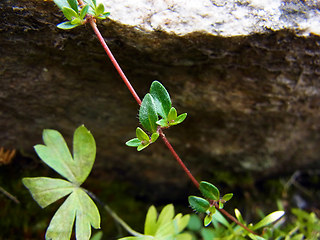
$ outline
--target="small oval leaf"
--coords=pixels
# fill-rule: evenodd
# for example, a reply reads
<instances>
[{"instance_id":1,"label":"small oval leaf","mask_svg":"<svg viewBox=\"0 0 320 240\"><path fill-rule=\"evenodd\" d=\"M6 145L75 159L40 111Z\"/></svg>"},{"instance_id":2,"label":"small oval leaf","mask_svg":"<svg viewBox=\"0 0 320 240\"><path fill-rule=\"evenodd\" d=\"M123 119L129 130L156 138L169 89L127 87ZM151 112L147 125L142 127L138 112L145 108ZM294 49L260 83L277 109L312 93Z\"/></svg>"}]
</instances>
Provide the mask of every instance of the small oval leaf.
<instances>
[{"instance_id":1,"label":"small oval leaf","mask_svg":"<svg viewBox=\"0 0 320 240\"><path fill-rule=\"evenodd\" d=\"M71 8L76 12L78 12L78 4L77 0L67 0Z\"/></svg>"},{"instance_id":2,"label":"small oval leaf","mask_svg":"<svg viewBox=\"0 0 320 240\"><path fill-rule=\"evenodd\" d=\"M151 142L153 143L158 139L159 135L159 133L153 133L151 136Z\"/></svg>"},{"instance_id":3,"label":"small oval leaf","mask_svg":"<svg viewBox=\"0 0 320 240\"><path fill-rule=\"evenodd\" d=\"M96 16L98 16L104 13L104 6L101 2L96 8L95 10Z\"/></svg>"},{"instance_id":4,"label":"small oval leaf","mask_svg":"<svg viewBox=\"0 0 320 240\"><path fill-rule=\"evenodd\" d=\"M208 199L217 201L220 200L220 193L217 187L216 187L212 184L208 182L203 181L201 182L200 183L200 190L204 197L208 198Z\"/></svg>"},{"instance_id":5,"label":"small oval leaf","mask_svg":"<svg viewBox=\"0 0 320 240\"><path fill-rule=\"evenodd\" d=\"M151 94L146 94L145 97L144 97L139 110L139 118L140 122L145 129L152 133L156 132L157 130L157 126L156 122L158 121L158 116L156 110L156 109L153 98L152 98Z\"/></svg>"},{"instance_id":6,"label":"small oval leaf","mask_svg":"<svg viewBox=\"0 0 320 240\"><path fill-rule=\"evenodd\" d=\"M126 142L125 144L130 147L137 147L141 144L141 140L137 139L139 138L136 138L132 139Z\"/></svg>"},{"instance_id":7,"label":"small oval leaf","mask_svg":"<svg viewBox=\"0 0 320 240\"><path fill-rule=\"evenodd\" d=\"M210 203L206 200L200 197L194 196L189 196L188 200L190 205L195 211L205 213L210 207Z\"/></svg>"},{"instance_id":8,"label":"small oval leaf","mask_svg":"<svg viewBox=\"0 0 320 240\"><path fill-rule=\"evenodd\" d=\"M173 107L172 107L169 112L168 115L168 120L169 122L172 121L176 120L177 116L177 112L175 108Z\"/></svg>"},{"instance_id":9,"label":"small oval leaf","mask_svg":"<svg viewBox=\"0 0 320 240\"><path fill-rule=\"evenodd\" d=\"M138 139L145 142L149 142L149 140L150 140L148 135L139 127L137 127L136 131L136 135Z\"/></svg>"},{"instance_id":10,"label":"small oval leaf","mask_svg":"<svg viewBox=\"0 0 320 240\"><path fill-rule=\"evenodd\" d=\"M227 193L229 194L225 194L222 198L222 200L226 202L230 200L233 196L233 193Z\"/></svg>"},{"instance_id":11,"label":"small oval leaf","mask_svg":"<svg viewBox=\"0 0 320 240\"><path fill-rule=\"evenodd\" d=\"M150 88L150 93L152 96L154 100L156 107L157 112L162 118L167 119L167 117L171 108L172 103L171 102L170 96L168 92L162 84L158 81L153 81Z\"/></svg>"},{"instance_id":12,"label":"small oval leaf","mask_svg":"<svg viewBox=\"0 0 320 240\"><path fill-rule=\"evenodd\" d=\"M206 217L204 219L204 226L206 227L210 224L212 220L212 216L210 215L206 215Z\"/></svg>"},{"instance_id":13,"label":"small oval leaf","mask_svg":"<svg viewBox=\"0 0 320 240\"><path fill-rule=\"evenodd\" d=\"M76 25L72 24L71 23L70 21L66 21L66 22L61 23L56 26L60 29L66 30L75 28L76 27L80 25Z\"/></svg>"},{"instance_id":14,"label":"small oval leaf","mask_svg":"<svg viewBox=\"0 0 320 240\"><path fill-rule=\"evenodd\" d=\"M81 20L84 19L88 11L89 7L89 5L86 5L81 9L80 14L80 18Z\"/></svg>"},{"instance_id":15,"label":"small oval leaf","mask_svg":"<svg viewBox=\"0 0 320 240\"><path fill-rule=\"evenodd\" d=\"M78 18L78 16L77 12L76 12L72 9L70 8L64 7L63 6L62 11L65 17L69 20L73 20L74 18Z\"/></svg>"}]
</instances>

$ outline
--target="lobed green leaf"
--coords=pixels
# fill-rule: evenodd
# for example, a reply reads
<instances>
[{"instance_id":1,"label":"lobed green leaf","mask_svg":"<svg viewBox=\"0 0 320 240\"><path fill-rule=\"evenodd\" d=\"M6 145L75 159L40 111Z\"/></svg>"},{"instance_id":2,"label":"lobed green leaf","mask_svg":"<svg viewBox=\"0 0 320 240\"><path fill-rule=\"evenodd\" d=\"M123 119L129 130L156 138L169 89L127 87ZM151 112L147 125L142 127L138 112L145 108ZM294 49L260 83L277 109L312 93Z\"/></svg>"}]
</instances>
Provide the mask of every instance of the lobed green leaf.
<instances>
[{"instance_id":1,"label":"lobed green leaf","mask_svg":"<svg viewBox=\"0 0 320 240\"><path fill-rule=\"evenodd\" d=\"M210 204L207 200L200 197L194 196L189 196L188 199L190 205L195 211L199 212L206 213L209 208L210 208Z\"/></svg>"},{"instance_id":2,"label":"lobed green leaf","mask_svg":"<svg viewBox=\"0 0 320 240\"><path fill-rule=\"evenodd\" d=\"M96 144L94 139L92 135L88 129L82 125L75 130L73 140L73 155L74 161L76 165L77 171L76 180L79 185L83 183L91 172L95 160L96 152Z\"/></svg>"},{"instance_id":3,"label":"lobed green leaf","mask_svg":"<svg viewBox=\"0 0 320 240\"><path fill-rule=\"evenodd\" d=\"M144 234L147 235L155 235L157 228L156 222L157 220L157 212L156 208L152 205L149 209L147 213L145 223L144 230Z\"/></svg>"},{"instance_id":4,"label":"lobed green leaf","mask_svg":"<svg viewBox=\"0 0 320 240\"><path fill-rule=\"evenodd\" d=\"M140 122L145 129L152 133L156 132L157 130L157 126L156 122L158 121L158 117L156 109L153 98L151 95L152 94L146 94L145 97L144 97L139 110L139 118Z\"/></svg>"},{"instance_id":5,"label":"lobed green leaf","mask_svg":"<svg viewBox=\"0 0 320 240\"><path fill-rule=\"evenodd\" d=\"M199 188L204 197L208 198L208 199L217 201L220 200L220 193L217 187L216 187L212 184L208 182L202 181L200 182L200 186Z\"/></svg>"},{"instance_id":6,"label":"lobed green leaf","mask_svg":"<svg viewBox=\"0 0 320 240\"><path fill-rule=\"evenodd\" d=\"M167 117L171 108L172 103L168 92L165 88L161 83L157 81L153 81L150 88L150 93L152 96L154 100L157 112L162 118L167 119Z\"/></svg>"},{"instance_id":7,"label":"lobed green leaf","mask_svg":"<svg viewBox=\"0 0 320 240\"><path fill-rule=\"evenodd\" d=\"M36 177L34 178L23 178L22 181L25 186L30 192L35 201L43 208L47 207L47 206L56 201L69 194L73 191L74 187L75 186L71 183L67 181L60 179L51 178L43 177Z\"/></svg>"}]
</instances>

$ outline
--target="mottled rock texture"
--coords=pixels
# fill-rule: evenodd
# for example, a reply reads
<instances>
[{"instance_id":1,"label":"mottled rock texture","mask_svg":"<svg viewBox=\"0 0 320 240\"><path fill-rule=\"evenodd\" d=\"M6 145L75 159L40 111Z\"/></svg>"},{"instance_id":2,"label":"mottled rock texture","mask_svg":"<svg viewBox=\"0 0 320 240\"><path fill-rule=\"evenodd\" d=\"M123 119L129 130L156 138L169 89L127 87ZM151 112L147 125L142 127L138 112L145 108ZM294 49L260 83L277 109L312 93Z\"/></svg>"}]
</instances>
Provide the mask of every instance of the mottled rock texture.
<instances>
[{"instance_id":1,"label":"mottled rock texture","mask_svg":"<svg viewBox=\"0 0 320 240\"><path fill-rule=\"evenodd\" d=\"M290 30L268 31L244 36L224 37L201 33L195 33L179 36L161 31L146 32L108 19L98 26L116 57L141 97L147 92L152 81L157 79L167 87L179 112L188 112L188 117L184 123L166 131L168 138L197 178L220 181L235 184L248 176L258 179L290 172L303 168L319 167L320 145L320 37L315 35L301 36ZM126 147L124 143L134 136L138 121L137 116L138 106L116 73L103 51L89 25L83 26L70 31L62 31L55 27L64 19L52 2L2 0L0 4L0 55L0 141L2 146L15 148L29 154L33 153L32 145L41 143L42 128L58 129L70 141L74 130L82 123L90 129L96 139L98 154L92 175L101 179L131 181L133 189L144 197L150 189L154 198L174 199L181 192L173 190L185 190L189 182L184 173L160 141L139 153L133 148Z\"/></svg>"}]
</instances>

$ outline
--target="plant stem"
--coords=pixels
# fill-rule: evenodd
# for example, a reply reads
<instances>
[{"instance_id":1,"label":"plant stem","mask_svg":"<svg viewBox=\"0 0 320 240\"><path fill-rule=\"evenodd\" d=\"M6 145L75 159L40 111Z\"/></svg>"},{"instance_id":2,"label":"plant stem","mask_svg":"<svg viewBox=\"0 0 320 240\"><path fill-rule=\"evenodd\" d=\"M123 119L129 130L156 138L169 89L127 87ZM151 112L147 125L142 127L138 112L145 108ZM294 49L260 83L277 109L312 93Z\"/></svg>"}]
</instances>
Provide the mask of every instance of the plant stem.
<instances>
[{"instance_id":1,"label":"plant stem","mask_svg":"<svg viewBox=\"0 0 320 240\"><path fill-rule=\"evenodd\" d=\"M89 191L85 189L83 189L88 195L102 206L110 215L114 220L118 223L129 233L134 236L140 237L144 236L144 235L134 230L124 221L106 204L101 201L96 195Z\"/></svg>"},{"instance_id":2,"label":"plant stem","mask_svg":"<svg viewBox=\"0 0 320 240\"><path fill-rule=\"evenodd\" d=\"M17 204L20 204L19 200L14 196L8 192L3 188L0 186L0 192L1 192L6 196Z\"/></svg>"},{"instance_id":3,"label":"plant stem","mask_svg":"<svg viewBox=\"0 0 320 240\"><path fill-rule=\"evenodd\" d=\"M89 22L93 29L101 44L111 61L114 66L118 72L120 76L133 96L138 104L141 105L141 101L139 97L135 91L131 84L122 70L120 66L117 62L115 58L110 50L100 32L97 27L97 26L93 17L92 16L89 20Z\"/></svg>"},{"instance_id":4,"label":"plant stem","mask_svg":"<svg viewBox=\"0 0 320 240\"><path fill-rule=\"evenodd\" d=\"M159 133L163 141L172 154L179 164L183 169L188 176L189 178L198 189L199 187L199 183L194 177L190 171L185 165L172 146L165 136L165 135L160 127L159 132Z\"/></svg>"},{"instance_id":5,"label":"plant stem","mask_svg":"<svg viewBox=\"0 0 320 240\"><path fill-rule=\"evenodd\" d=\"M219 205L217 202L214 202L214 205L217 210L221 213L227 217L232 221L236 223L236 224L240 226L249 232L255 235L259 236L259 235L250 229L240 222L234 217L225 210L221 208L220 210Z\"/></svg>"},{"instance_id":6,"label":"plant stem","mask_svg":"<svg viewBox=\"0 0 320 240\"><path fill-rule=\"evenodd\" d=\"M89 21L94 31L105 51L122 79L133 96L138 104L141 105L141 101L134 89L122 70L120 66L117 62L111 51L107 45L98 28L93 17L89 17ZM168 140L165 136L161 128L160 127L158 131L161 138L174 157L185 172L194 185L199 189L199 182L195 178L190 171L183 162L174 149ZM141 234L134 231L106 205L104 205L105 210L107 210L110 214L112 216L130 233L135 236L141 236ZM254 235L258 235L247 227L241 223L233 216L223 209L219 209L219 206L215 202L215 208L231 220L245 229ZM83 0L77 0L81 3Z\"/></svg>"}]
</instances>

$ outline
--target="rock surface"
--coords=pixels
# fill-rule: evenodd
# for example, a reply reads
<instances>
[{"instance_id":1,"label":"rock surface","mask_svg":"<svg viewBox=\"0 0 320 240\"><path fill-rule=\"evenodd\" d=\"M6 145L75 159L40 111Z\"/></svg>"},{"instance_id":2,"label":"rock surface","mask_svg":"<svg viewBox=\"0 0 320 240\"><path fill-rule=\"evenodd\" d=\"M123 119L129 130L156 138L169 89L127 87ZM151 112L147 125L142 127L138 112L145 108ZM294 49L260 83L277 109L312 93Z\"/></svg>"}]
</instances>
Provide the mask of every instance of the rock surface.
<instances>
[{"instance_id":1,"label":"rock surface","mask_svg":"<svg viewBox=\"0 0 320 240\"><path fill-rule=\"evenodd\" d=\"M179 35L183 35L197 31L225 37L240 35L248 35L254 33L263 33L268 29L275 31L286 29L290 29L298 31L304 35L309 35L309 33L320 34L320 5L319 1L313 0L308 0L304 1L296 0L283 1L279 0L204 0L197 1L175 0L138 0L134 1L128 0L121 1L120 5L117 0L100 0L111 13L110 18L119 22L133 26L144 31L153 31L160 30Z\"/></svg>"},{"instance_id":2,"label":"rock surface","mask_svg":"<svg viewBox=\"0 0 320 240\"><path fill-rule=\"evenodd\" d=\"M152 81L157 79L167 87L179 112L188 112L188 117L184 123L166 131L166 135L197 178L224 182L235 185L251 177L257 179L291 172L298 169L319 167L320 146L320 59L320 37L311 33L319 30L303 31L305 36L298 35L293 21L291 31L266 24L269 30L262 32L262 25L258 25L257 32L251 26L235 31L231 21L225 21L222 27L216 19L207 31L214 34L196 32L185 34L191 29L204 30L192 23L181 29L183 13L172 12L172 16L182 18L181 22L162 24L167 15L166 6L179 1L164 1L163 11L158 13L150 12L152 21L144 26L140 18L135 22L104 21L98 25L116 57L141 97L147 92ZM88 25L69 31L58 30L55 25L64 19L52 2L4 0L0 4L1 83L0 94L0 140L2 145L8 148L13 147L29 154L33 152L32 146L41 142L42 128L58 129L70 141L74 130L81 124L85 124L95 137L98 148L97 160L92 175L106 180L121 179L132 183L133 190L142 196L148 195L156 199L173 199L186 190L189 182L175 161L160 141L139 153L123 144L133 136L138 125L137 114L138 106L117 75ZM238 16L240 22L246 22L243 17L259 22L245 10L253 6L266 7L259 1L248 1L240 5L235 0L233 14L234 20ZM114 20L122 20L118 13L122 8L124 13L133 12L140 16L137 9L127 8L125 3L107 1ZM319 4L302 5L311 10L301 15L306 24L319 12ZM209 1L217 8L226 1ZM292 16L279 11L276 16L280 18ZM230 3L226 3L227 9L232 9ZM195 21L201 21L197 14ZM178 25L173 32L173 24Z\"/></svg>"}]
</instances>

